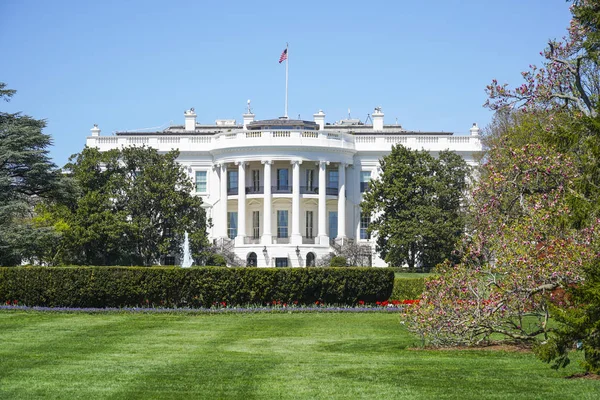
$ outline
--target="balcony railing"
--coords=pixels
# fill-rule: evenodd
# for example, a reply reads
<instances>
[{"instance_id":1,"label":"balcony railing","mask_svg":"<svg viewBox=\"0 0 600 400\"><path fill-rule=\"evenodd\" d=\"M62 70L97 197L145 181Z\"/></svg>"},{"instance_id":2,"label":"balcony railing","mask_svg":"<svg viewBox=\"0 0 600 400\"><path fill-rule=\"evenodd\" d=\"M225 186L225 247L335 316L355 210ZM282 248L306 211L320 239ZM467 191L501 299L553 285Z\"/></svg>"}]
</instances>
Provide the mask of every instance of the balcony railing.
<instances>
[{"instance_id":1,"label":"balcony railing","mask_svg":"<svg viewBox=\"0 0 600 400\"><path fill-rule=\"evenodd\" d=\"M275 185L277 186L272 186L272 192L273 194L280 193L292 193L292 186L286 185Z\"/></svg>"},{"instance_id":2,"label":"balcony railing","mask_svg":"<svg viewBox=\"0 0 600 400\"><path fill-rule=\"evenodd\" d=\"M300 186L300 193L303 194L318 194L318 187L310 186Z\"/></svg>"},{"instance_id":3,"label":"balcony railing","mask_svg":"<svg viewBox=\"0 0 600 400\"><path fill-rule=\"evenodd\" d=\"M246 194L263 194L264 192L264 187L262 186L248 186L250 187L246 187Z\"/></svg>"},{"instance_id":4,"label":"balcony railing","mask_svg":"<svg viewBox=\"0 0 600 400\"><path fill-rule=\"evenodd\" d=\"M326 190L326 194L329 195L333 196L337 196L339 192L339 189L334 187L327 187Z\"/></svg>"},{"instance_id":5,"label":"balcony railing","mask_svg":"<svg viewBox=\"0 0 600 400\"><path fill-rule=\"evenodd\" d=\"M261 242L260 238L248 237L244 237L244 244L260 244Z\"/></svg>"},{"instance_id":6,"label":"balcony railing","mask_svg":"<svg viewBox=\"0 0 600 400\"><path fill-rule=\"evenodd\" d=\"M292 193L292 186L288 185L273 185L272 188L272 194L288 194ZM319 194L319 187L300 186L300 194ZM257 186L249 186L245 188L246 194L264 194L264 186L255 187ZM338 196L339 192L339 189L335 187L326 187L326 195L331 196ZM238 195L238 187L227 187L227 195ZM361 182L361 192L363 187Z\"/></svg>"}]
</instances>

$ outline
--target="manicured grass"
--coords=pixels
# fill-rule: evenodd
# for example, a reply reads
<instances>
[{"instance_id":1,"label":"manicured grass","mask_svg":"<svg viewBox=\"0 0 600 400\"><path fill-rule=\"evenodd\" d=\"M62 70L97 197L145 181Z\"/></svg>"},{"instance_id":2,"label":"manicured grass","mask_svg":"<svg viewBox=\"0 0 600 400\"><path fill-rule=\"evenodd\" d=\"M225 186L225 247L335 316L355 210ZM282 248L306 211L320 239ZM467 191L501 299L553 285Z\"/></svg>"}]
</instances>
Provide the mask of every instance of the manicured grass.
<instances>
[{"instance_id":1,"label":"manicured grass","mask_svg":"<svg viewBox=\"0 0 600 400\"><path fill-rule=\"evenodd\" d=\"M595 399L600 391L600 381L563 378L580 370L574 365L557 373L528 353L477 350L435 351L410 349L418 343L399 324L397 314L379 313L355 314L238 314L216 315L134 314L69 314L5 311L0 313L0 398L5 399L183 399L188 398L295 399L299 398L378 399L511 399L516 398L565 399Z\"/></svg>"},{"instance_id":2,"label":"manicured grass","mask_svg":"<svg viewBox=\"0 0 600 400\"><path fill-rule=\"evenodd\" d=\"M395 278L403 278L407 279L422 278L426 278L435 274L431 273L417 273L399 272L395 272Z\"/></svg>"}]
</instances>

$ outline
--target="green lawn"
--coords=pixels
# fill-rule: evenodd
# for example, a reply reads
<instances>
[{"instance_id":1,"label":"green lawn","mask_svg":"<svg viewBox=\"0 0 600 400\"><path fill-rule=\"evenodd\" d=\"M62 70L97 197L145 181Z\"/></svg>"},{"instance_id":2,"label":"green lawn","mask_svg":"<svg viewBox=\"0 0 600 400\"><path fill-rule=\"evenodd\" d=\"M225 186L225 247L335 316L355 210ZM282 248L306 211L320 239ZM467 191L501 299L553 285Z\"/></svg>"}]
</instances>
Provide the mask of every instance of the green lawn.
<instances>
[{"instance_id":1,"label":"green lawn","mask_svg":"<svg viewBox=\"0 0 600 400\"><path fill-rule=\"evenodd\" d=\"M487 351L436 351L414 350L415 340L401 328L397 314L372 313L366 314L237 314L215 315L107 314L102 315L46 313L3 311L0 315L0 399L7 399L177 399L193 398L290 399L304 398L375 399L511 399L515 398L564 399L596 399L600 390L600 381L563 378L579 371L576 365L565 371L556 372L527 353Z\"/></svg>"},{"instance_id":2,"label":"green lawn","mask_svg":"<svg viewBox=\"0 0 600 400\"><path fill-rule=\"evenodd\" d=\"M425 278L434 275L433 273L417 273L399 272L395 272L395 278L405 278L409 279L414 278Z\"/></svg>"}]
</instances>

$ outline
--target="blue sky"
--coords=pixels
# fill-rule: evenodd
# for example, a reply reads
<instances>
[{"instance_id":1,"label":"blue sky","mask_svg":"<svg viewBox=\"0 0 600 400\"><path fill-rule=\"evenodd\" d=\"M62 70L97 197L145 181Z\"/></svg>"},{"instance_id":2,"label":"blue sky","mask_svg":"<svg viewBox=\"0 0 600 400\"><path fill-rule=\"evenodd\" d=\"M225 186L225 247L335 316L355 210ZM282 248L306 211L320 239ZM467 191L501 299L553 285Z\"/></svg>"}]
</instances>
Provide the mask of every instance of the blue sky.
<instances>
[{"instance_id":1,"label":"blue sky","mask_svg":"<svg viewBox=\"0 0 600 400\"><path fill-rule=\"evenodd\" d=\"M183 124L183 110L195 106L199 122L212 123L218 118L241 118L248 98L258 119L278 117L284 112L285 66L277 61L287 41L290 46L289 83L289 116L312 120L312 114L323 108L329 123L346 117L349 107L353 118L365 119L375 106L382 106L387 124L397 120L405 129L427 131L449 131L465 135L474 121L485 127L493 114L482 106L486 99L484 88L493 78L516 85L521 83L520 72L541 61L540 53L549 38L561 38L571 18L565 0L443 1L269 1L57 1L0 0L0 80L19 92L10 103L0 103L1 111L21 111L34 117L48 119L46 131L55 139L50 153L57 164L62 166L71 154L81 151L93 124L98 123L104 136L114 131Z\"/></svg>"}]
</instances>

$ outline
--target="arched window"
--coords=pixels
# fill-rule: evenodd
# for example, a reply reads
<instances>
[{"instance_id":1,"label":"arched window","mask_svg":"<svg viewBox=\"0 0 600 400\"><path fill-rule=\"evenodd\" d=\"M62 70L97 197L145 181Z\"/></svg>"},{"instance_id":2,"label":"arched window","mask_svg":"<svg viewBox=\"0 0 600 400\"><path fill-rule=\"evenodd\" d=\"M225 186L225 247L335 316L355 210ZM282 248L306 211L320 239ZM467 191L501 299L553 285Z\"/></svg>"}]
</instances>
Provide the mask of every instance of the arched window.
<instances>
[{"instance_id":1,"label":"arched window","mask_svg":"<svg viewBox=\"0 0 600 400\"><path fill-rule=\"evenodd\" d=\"M256 253L252 252L247 255L246 266L249 267L256 267L257 265L257 257Z\"/></svg>"},{"instance_id":2,"label":"arched window","mask_svg":"<svg viewBox=\"0 0 600 400\"><path fill-rule=\"evenodd\" d=\"M315 267L315 261L316 257L314 253L310 252L306 254L306 266L309 267Z\"/></svg>"}]
</instances>

